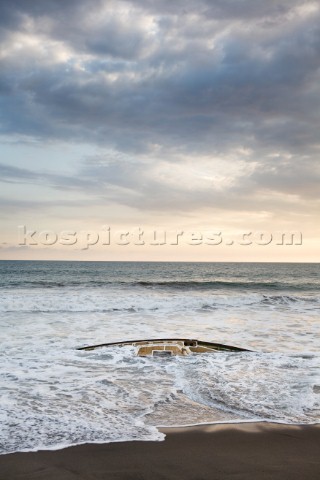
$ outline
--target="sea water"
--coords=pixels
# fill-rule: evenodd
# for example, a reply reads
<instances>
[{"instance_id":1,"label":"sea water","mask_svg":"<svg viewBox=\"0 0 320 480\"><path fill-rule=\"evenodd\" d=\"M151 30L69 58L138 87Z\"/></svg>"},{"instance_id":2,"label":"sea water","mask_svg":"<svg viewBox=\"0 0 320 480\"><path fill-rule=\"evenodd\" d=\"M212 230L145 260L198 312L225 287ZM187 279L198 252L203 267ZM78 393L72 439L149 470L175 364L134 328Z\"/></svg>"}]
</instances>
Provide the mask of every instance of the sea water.
<instances>
[{"instance_id":1,"label":"sea water","mask_svg":"<svg viewBox=\"0 0 320 480\"><path fill-rule=\"evenodd\" d=\"M304 424L318 423L320 418L320 264L314 264L83 262L36 262L4 261L0 264L0 330L1 338L0 361L0 453L60 448L86 442L109 442L129 440L161 440L163 436L156 427L211 422L269 421ZM229 344L253 350L241 353L222 353L166 358L143 358L135 356L135 347L106 347L90 351L78 351L77 347L108 342L163 337L184 337Z\"/></svg>"}]
</instances>

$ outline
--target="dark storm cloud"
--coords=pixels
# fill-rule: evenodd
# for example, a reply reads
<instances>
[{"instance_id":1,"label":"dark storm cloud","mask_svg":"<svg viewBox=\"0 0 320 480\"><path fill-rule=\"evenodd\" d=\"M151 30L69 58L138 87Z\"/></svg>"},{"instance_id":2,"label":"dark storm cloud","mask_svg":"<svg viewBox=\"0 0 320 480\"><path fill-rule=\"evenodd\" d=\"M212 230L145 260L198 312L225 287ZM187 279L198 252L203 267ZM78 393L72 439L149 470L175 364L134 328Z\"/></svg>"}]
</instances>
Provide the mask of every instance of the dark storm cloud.
<instances>
[{"instance_id":1,"label":"dark storm cloud","mask_svg":"<svg viewBox=\"0 0 320 480\"><path fill-rule=\"evenodd\" d=\"M162 208L166 205L186 205L187 188L162 183L152 176L152 170L139 160L139 156L153 153L155 146L160 146L164 155L170 151L169 161L178 162L175 152L187 154L194 157L209 154L223 156L236 147L250 148L252 152L247 161L258 163L255 171L228 190L228 200L214 189L195 192L189 207L211 204L218 201L227 207L246 202L246 188L259 192L259 188L308 196L316 196L315 170L318 159L320 96L319 77L320 55L320 19L319 2L247 0L154 1L150 0L105 2L97 0L61 1L3 1L0 5L0 22L2 26L3 54L0 58L2 75L0 86L2 113L0 118L2 132L45 139L93 142L135 156L135 162L128 163L120 158L104 166L87 163L79 168L78 179L47 175L44 181L57 188L80 188L93 193L98 187L112 185L113 200L143 208ZM32 180L27 171L11 172L18 180L39 181L39 173ZM299 184L301 178L305 183L305 189ZM10 172L1 170L7 179Z\"/></svg>"},{"instance_id":2,"label":"dark storm cloud","mask_svg":"<svg viewBox=\"0 0 320 480\"><path fill-rule=\"evenodd\" d=\"M11 28L26 32L30 31L30 19L36 33L48 35L53 39L61 41L74 47L77 52L86 52L117 57L131 57L138 53L143 46L145 38L139 26L135 26L137 15L133 16L130 24L130 16L123 17L123 12L113 12L113 7L117 5L117 1L105 2L101 0L50 0L32 1L16 0L12 2L4 0L0 6L0 23L6 33ZM100 10L107 8L107 14L101 18Z\"/></svg>"},{"instance_id":3,"label":"dark storm cloud","mask_svg":"<svg viewBox=\"0 0 320 480\"><path fill-rule=\"evenodd\" d=\"M301 5L306 2L295 0L270 0L267 2L264 0L201 0L196 2L193 0L162 0L141 0L133 2L129 1L125 3L133 3L149 13L164 15L182 15L188 13L199 13L207 16L211 16L220 20L234 18L238 19L259 18L263 17L272 18L278 15L283 15L290 11L295 5Z\"/></svg>"},{"instance_id":4,"label":"dark storm cloud","mask_svg":"<svg viewBox=\"0 0 320 480\"><path fill-rule=\"evenodd\" d=\"M285 24L271 33L261 32L252 25L253 32L235 28L235 32L216 40L216 50L210 50L203 44L207 39L202 37L202 17L197 18L193 26L194 40L190 39L182 21L178 18L163 31L159 28L158 39L151 39L152 52L143 59L135 58L147 33L123 22L123 37L118 15L107 15L98 32L94 22L88 24L88 31L84 31L85 20L81 24L78 14L85 11L86 2L78 2L74 10L77 21L68 28L52 21L62 16L63 4L58 2L43 2L42 8L31 8L36 2L15 2L20 11L29 12L35 19L39 15L51 15L50 34L56 34L59 29L59 39L66 44L70 43L81 52L85 45L99 56L84 62L84 70L77 70L72 61L68 64L48 65L31 52L31 61L21 69L21 58L4 60L4 85L8 88L13 81L15 89L4 106L8 113L3 122L10 132L16 124L19 133L25 128L27 134L77 137L85 134L96 141L116 144L120 149L150 142L165 144L197 142L210 149L225 134L227 143L259 135L259 124L266 129L273 129L272 118L279 116L305 115L303 108L310 95L307 89L310 78L316 71L319 59L320 31L317 17L289 26ZM228 16L234 2L213 2L211 8L221 10ZM131 56L131 62L115 63L112 58L118 59ZM114 81L105 78L111 72L119 77ZM209 3L200 3L200 12L210 7ZM265 3L258 2L263 13ZM247 10L251 10L251 2L247 2ZM280 12L289 4L284 2ZM153 2L148 6L157 9ZM172 16L180 11L176 8ZM142 16L140 9L136 16ZM211 143L207 136L213 137ZM177 49L177 40L181 45Z\"/></svg>"},{"instance_id":5,"label":"dark storm cloud","mask_svg":"<svg viewBox=\"0 0 320 480\"><path fill-rule=\"evenodd\" d=\"M47 15L61 16L62 17L67 13L73 12L75 8L78 12L78 8L85 4L89 6L89 1L83 2L80 0L67 0L69 1L61 0L2 0L0 6L0 14L1 24L9 27L12 25L16 26L21 23L23 19L22 17L27 15L35 18ZM101 2L90 0L91 5L96 5Z\"/></svg>"}]
</instances>

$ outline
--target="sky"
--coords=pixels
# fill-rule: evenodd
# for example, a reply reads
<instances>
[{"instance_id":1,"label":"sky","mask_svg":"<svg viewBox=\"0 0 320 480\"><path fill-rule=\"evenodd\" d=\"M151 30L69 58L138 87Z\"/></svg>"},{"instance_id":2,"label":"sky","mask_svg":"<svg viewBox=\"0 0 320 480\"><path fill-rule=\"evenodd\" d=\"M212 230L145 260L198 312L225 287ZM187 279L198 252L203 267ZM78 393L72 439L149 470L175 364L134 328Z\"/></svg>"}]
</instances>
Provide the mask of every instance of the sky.
<instances>
[{"instance_id":1,"label":"sky","mask_svg":"<svg viewBox=\"0 0 320 480\"><path fill-rule=\"evenodd\" d=\"M0 259L134 260L175 261L262 261L319 262L320 206L320 1L270 0L0 0Z\"/></svg>"}]
</instances>

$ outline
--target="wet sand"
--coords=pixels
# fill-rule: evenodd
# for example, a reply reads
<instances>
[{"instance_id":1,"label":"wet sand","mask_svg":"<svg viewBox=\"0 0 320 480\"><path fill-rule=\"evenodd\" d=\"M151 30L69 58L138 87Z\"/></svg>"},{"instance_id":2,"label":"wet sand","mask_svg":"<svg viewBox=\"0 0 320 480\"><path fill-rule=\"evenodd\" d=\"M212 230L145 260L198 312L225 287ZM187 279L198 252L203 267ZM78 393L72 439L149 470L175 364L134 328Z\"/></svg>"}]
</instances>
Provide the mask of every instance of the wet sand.
<instances>
[{"instance_id":1,"label":"wet sand","mask_svg":"<svg viewBox=\"0 0 320 480\"><path fill-rule=\"evenodd\" d=\"M214 480L218 479L247 480L302 480L315 480L320 478L320 425L312 426L288 426L264 423L248 423L250 424L211 425L173 429L160 429L167 434L164 442L127 442L103 444L87 444L55 451L41 451L33 453L18 453L0 456L0 480L159 480L169 479L174 480Z\"/></svg>"}]
</instances>

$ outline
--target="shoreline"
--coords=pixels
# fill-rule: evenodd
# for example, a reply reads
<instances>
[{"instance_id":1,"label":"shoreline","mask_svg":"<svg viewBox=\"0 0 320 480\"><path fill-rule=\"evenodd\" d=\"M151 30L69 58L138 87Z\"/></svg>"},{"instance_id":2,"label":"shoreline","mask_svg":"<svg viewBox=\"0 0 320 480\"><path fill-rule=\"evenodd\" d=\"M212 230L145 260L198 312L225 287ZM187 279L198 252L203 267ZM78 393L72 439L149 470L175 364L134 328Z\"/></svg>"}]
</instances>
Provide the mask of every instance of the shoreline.
<instances>
[{"instance_id":1,"label":"shoreline","mask_svg":"<svg viewBox=\"0 0 320 480\"><path fill-rule=\"evenodd\" d=\"M227 425L225 426L233 425L258 424L273 425L277 425L287 427L285 426L292 427L290 426L302 427L315 426L320 425L320 420L316 422L310 423L288 423L280 421L263 419L262 420L252 419L254 420L244 419L240 419L238 420L215 421L209 422L203 422L186 424L178 425L180 424L170 426L162 425L156 425L156 428L161 431L165 430L191 428L196 427L217 426L222 425L220 426Z\"/></svg>"},{"instance_id":2,"label":"shoreline","mask_svg":"<svg viewBox=\"0 0 320 480\"><path fill-rule=\"evenodd\" d=\"M166 436L164 441L140 441L104 443L94 443L72 446L57 450L43 450L35 452L20 452L0 455L0 478L14 480L55 480L112 479L116 480L160 479L208 480L234 478L238 480L265 479L280 480L316 479L320 473L320 424L304 425L289 425L263 422L205 424L189 426L158 428Z\"/></svg>"}]
</instances>

